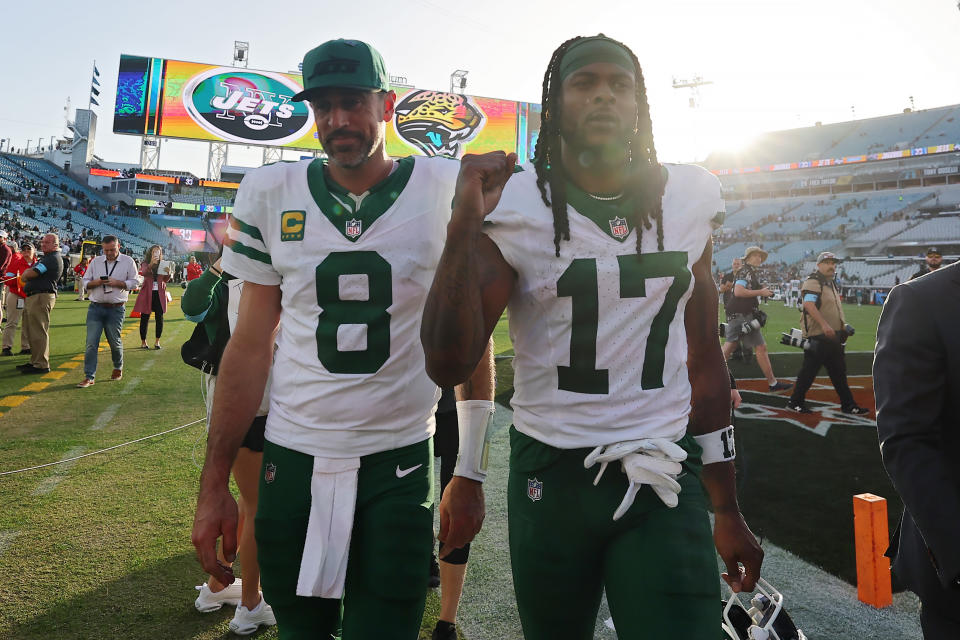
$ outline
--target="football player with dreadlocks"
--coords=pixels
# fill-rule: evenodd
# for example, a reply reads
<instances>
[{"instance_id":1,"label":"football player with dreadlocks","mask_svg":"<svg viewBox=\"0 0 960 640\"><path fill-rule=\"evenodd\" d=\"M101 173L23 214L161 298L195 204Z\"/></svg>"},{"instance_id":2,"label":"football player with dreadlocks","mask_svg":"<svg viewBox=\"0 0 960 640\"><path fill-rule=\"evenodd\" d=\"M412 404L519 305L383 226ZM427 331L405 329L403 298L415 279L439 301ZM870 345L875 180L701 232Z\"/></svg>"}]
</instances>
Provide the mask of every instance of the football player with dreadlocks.
<instances>
[{"instance_id":1,"label":"football player with dreadlocks","mask_svg":"<svg viewBox=\"0 0 960 640\"><path fill-rule=\"evenodd\" d=\"M711 505L716 516L713 540L726 565L725 579L736 591L753 589L764 555L740 513L735 490L729 382L717 335L717 293L711 275L711 232L722 220L724 207L718 179L699 167L658 163L641 67L633 53L623 44L602 35L569 40L554 52L544 79L541 132L532 166L515 167L516 155L501 152L463 158L446 244L426 305L421 330L429 376L443 386L467 379L504 309L508 306L515 370L508 493L510 551L518 607L526 640L591 638L604 589L619 638L715 638L719 588L707 509ZM471 539L482 523L482 488L478 481L454 476L441 503L442 539L453 548ZM460 437L460 466L482 466L485 434L467 424Z\"/></svg>"}]
</instances>

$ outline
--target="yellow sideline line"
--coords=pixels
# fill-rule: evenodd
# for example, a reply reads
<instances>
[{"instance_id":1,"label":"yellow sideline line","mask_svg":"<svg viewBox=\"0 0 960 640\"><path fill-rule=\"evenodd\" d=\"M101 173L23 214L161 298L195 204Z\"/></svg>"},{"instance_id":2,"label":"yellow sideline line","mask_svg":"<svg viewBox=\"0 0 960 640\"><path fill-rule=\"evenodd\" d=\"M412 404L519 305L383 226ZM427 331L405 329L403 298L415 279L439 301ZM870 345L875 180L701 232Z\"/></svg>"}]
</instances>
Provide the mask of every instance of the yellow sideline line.
<instances>
[{"instance_id":1,"label":"yellow sideline line","mask_svg":"<svg viewBox=\"0 0 960 640\"><path fill-rule=\"evenodd\" d=\"M37 381L30 383L18 390L30 395L10 395L0 399L0 408L14 408L29 400L34 394L47 388L52 382ZM60 380L71 370L78 368L86 356L82 353L74 356L43 376L41 380ZM125 337L131 333L137 328L135 323L130 323L121 332L121 338ZM109 351L109 344L103 339L98 345L98 351ZM4 417L8 411L0 411L0 418Z\"/></svg>"}]
</instances>

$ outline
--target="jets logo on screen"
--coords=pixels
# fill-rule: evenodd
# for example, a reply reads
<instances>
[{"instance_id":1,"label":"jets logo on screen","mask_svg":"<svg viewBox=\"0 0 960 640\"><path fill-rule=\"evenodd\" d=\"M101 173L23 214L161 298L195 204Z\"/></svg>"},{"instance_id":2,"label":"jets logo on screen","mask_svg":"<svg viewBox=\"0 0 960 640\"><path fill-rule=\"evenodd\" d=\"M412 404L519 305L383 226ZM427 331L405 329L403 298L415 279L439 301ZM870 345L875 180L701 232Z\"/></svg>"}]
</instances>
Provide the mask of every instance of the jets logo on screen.
<instances>
[{"instance_id":1,"label":"jets logo on screen","mask_svg":"<svg viewBox=\"0 0 960 640\"><path fill-rule=\"evenodd\" d=\"M302 89L297 83L281 74L249 71L228 67L218 67L196 75L184 85L182 100L187 113L193 121L217 139L233 142L282 145L294 142L309 134L314 124L312 113L305 103L291 102L291 98Z\"/></svg>"}]
</instances>

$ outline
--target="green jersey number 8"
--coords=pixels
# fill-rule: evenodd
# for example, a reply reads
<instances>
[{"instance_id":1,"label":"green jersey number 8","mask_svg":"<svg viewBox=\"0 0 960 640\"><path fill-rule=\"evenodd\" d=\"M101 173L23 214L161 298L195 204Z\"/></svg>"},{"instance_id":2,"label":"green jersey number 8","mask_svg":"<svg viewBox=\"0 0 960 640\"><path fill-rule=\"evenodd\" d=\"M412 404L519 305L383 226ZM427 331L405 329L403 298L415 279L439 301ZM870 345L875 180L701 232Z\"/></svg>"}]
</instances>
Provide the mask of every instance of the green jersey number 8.
<instances>
[{"instance_id":1,"label":"green jersey number 8","mask_svg":"<svg viewBox=\"0 0 960 640\"><path fill-rule=\"evenodd\" d=\"M315 269L317 303L322 310L319 315L316 333L318 359L329 372L340 374L369 374L377 372L390 356L390 315L387 310L392 305L392 266L379 254L372 251L354 251L350 252L332 252ZM340 351L338 347L338 334L343 325L366 325L366 348L362 350ZM340 278L349 275L366 276L368 289L366 299L341 299Z\"/></svg>"},{"instance_id":2,"label":"green jersey number 8","mask_svg":"<svg viewBox=\"0 0 960 640\"><path fill-rule=\"evenodd\" d=\"M596 360L599 317L598 273L596 258L576 258L557 281L558 297L572 297L572 318L570 352L570 366L558 366L558 386L561 390L589 394L609 394L608 369L596 369ZM646 297L645 280L651 278L672 277L673 281L658 312L652 321L645 348L641 382L641 389L663 388L663 372L670 325L675 316L679 300L688 287L692 276L687 266L687 251L671 251L660 253L618 256L620 291L621 298Z\"/></svg>"}]
</instances>

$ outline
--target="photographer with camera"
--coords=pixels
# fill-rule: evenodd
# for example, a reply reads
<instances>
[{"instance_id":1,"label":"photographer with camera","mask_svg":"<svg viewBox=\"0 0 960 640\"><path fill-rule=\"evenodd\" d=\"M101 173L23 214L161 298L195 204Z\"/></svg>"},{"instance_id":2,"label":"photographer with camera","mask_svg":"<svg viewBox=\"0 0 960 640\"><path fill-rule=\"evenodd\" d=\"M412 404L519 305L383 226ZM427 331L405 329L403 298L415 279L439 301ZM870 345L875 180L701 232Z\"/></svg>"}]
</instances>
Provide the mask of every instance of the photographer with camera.
<instances>
[{"instance_id":1,"label":"photographer with camera","mask_svg":"<svg viewBox=\"0 0 960 640\"><path fill-rule=\"evenodd\" d=\"M742 267L742 262L741 258L737 257L732 260L732 270L723 275L719 288L724 309L727 320L729 320L732 314L730 310L730 305L733 299L733 291L736 279L736 274Z\"/></svg>"},{"instance_id":2,"label":"photographer with camera","mask_svg":"<svg viewBox=\"0 0 960 640\"><path fill-rule=\"evenodd\" d=\"M760 283L758 268L767 258L768 253L758 246L752 246L746 250L743 260L743 265L736 274L731 301L726 309L728 317L725 332L725 342L722 348L724 357L727 361L740 343L743 347L752 347L755 351L757 362L766 378L771 392L781 391L792 388L792 384L778 381L773 373L766 345L761 329L766 321L766 314L759 309L759 299L771 297L774 293Z\"/></svg>"},{"instance_id":3,"label":"photographer with camera","mask_svg":"<svg viewBox=\"0 0 960 640\"><path fill-rule=\"evenodd\" d=\"M842 412L849 414L866 414L870 411L856 404L847 382L844 345L848 337L853 334L853 328L846 324L841 303L841 294L835 280L836 266L839 260L832 252L821 252L817 259L817 270L808 276L802 287L802 331L804 354L802 366L797 378L796 386L788 404L789 409L805 414L813 413L805 404L805 396L821 367L825 366L835 389L839 395Z\"/></svg>"}]
</instances>

